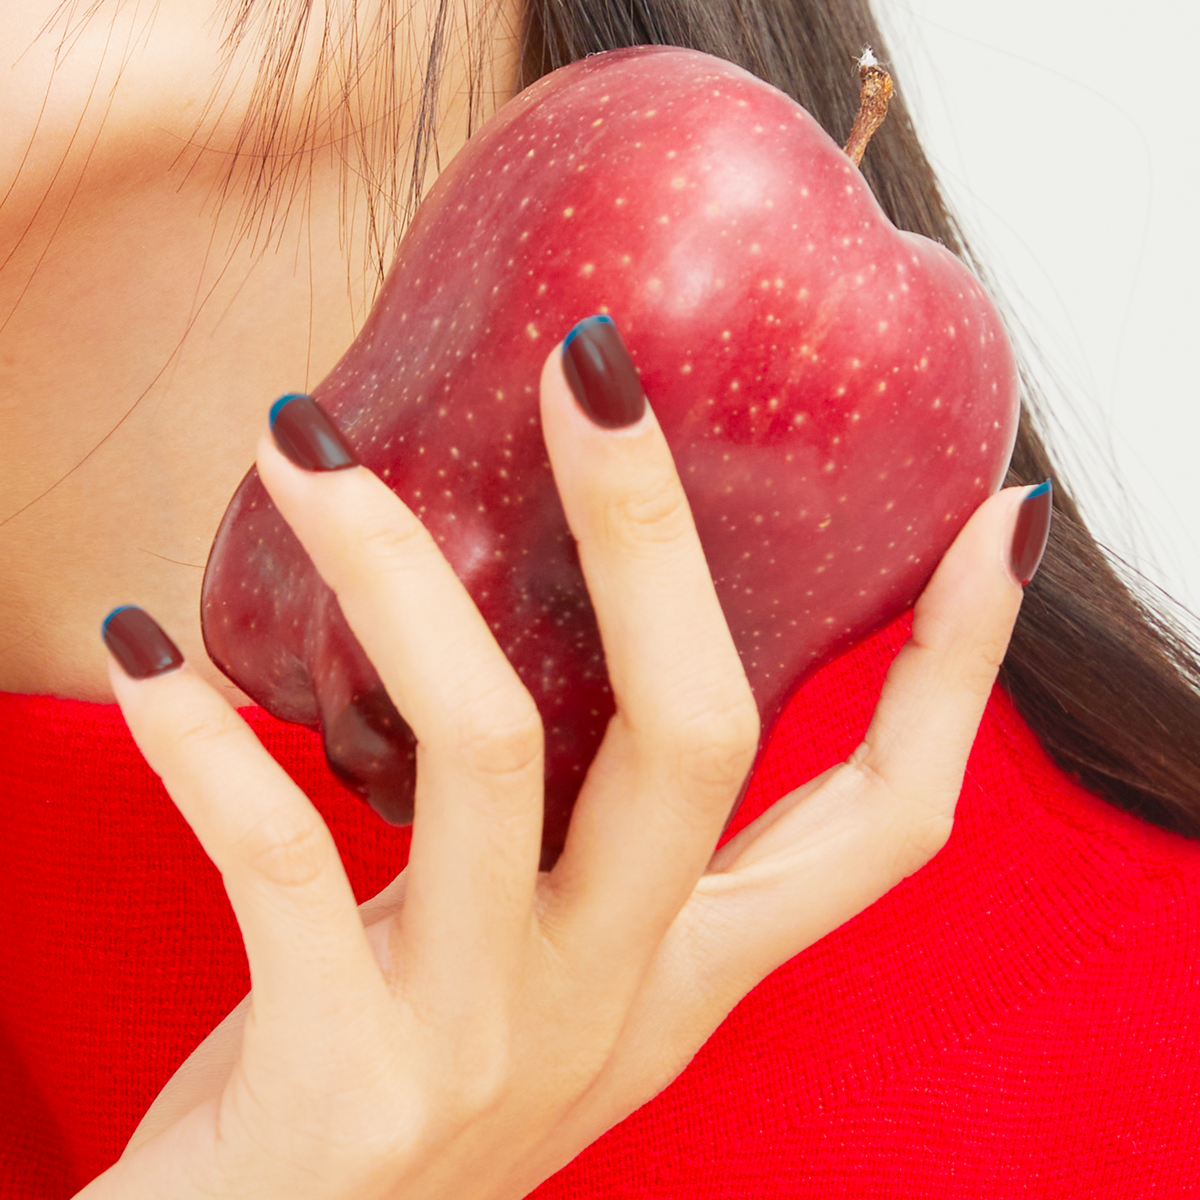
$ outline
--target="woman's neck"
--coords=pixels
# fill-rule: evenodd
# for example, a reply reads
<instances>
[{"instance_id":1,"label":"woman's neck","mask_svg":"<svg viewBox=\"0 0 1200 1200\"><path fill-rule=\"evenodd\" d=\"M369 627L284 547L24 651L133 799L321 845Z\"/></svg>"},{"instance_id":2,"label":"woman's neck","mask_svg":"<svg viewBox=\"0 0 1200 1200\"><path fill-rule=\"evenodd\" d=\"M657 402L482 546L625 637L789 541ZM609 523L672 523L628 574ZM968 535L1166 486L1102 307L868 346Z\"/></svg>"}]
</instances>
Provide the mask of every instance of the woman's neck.
<instances>
[{"instance_id":1,"label":"woman's neck","mask_svg":"<svg viewBox=\"0 0 1200 1200\"><path fill-rule=\"evenodd\" d=\"M207 665L199 630L199 590L209 546L227 502L253 460L255 442L276 394L316 384L353 340L355 325L339 238L336 197L314 196L305 241L256 254L246 241L227 251L229 229L218 230L191 190L179 192L167 180L103 199L89 197L88 221L56 238L18 304L9 288L0 292L3 313L13 312L2 336L4 439L0 501L0 689L100 700L111 699L99 626L115 604L141 604L162 623L194 666Z\"/></svg>"},{"instance_id":2,"label":"woman's neck","mask_svg":"<svg viewBox=\"0 0 1200 1200\"><path fill-rule=\"evenodd\" d=\"M59 153L27 156L0 219L0 690L53 694L92 701L112 701L99 625L112 606L142 605L166 628L188 659L238 705L249 702L209 663L200 634L199 594L208 549L227 502L249 466L270 404L280 393L314 386L348 347L365 314L370 288L369 266L360 247L347 252L341 163L331 154L316 162L287 219L267 246L237 236L242 196L215 203L229 160L216 152L191 157L188 171L178 169L183 130L194 129L196 116L164 106L152 113L132 102L95 129L86 170L69 144L69 123L63 118ZM438 139L443 166L466 141L466 111L444 109ZM461 85L461 63L449 63L443 97ZM516 89L515 53L496 68ZM5 138L0 160L11 166L18 156ZM126 94L140 95L136 78Z\"/></svg>"}]
</instances>

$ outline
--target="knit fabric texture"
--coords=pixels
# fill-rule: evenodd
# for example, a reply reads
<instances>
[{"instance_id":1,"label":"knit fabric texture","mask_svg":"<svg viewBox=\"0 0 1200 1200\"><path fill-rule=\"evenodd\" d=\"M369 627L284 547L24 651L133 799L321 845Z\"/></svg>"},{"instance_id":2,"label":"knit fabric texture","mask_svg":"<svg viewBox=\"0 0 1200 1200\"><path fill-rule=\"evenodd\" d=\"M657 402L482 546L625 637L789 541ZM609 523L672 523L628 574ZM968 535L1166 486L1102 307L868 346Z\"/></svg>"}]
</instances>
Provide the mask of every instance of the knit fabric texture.
<instances>
[{"instance_id":1,"label":"knit fabric texture","mask_svg":"<svg viewBox=\"0 0 1200 1200\"><path fill-rule=\"evenodd\" d=\"M737 1007L675 1083L537 1189L538 1200L777 1198L1200 1197L1200 844L1154 828L1083 791L1049 760L1000 687L995 688L974 746L949 843L932 862L767 978ZM1 898L7 926L0 953L0 1196L5 1200L66 1198L114 1161L161 1086L249 988L245 953L218 874L139 753L115 705L0 694ZM730 835L784 794L849 755L866 730L889 663L912 630L907 616L825 669L801 690L778 723ZM360 902L382 888L405 863L409 832L387 827L328 774L318 736L247 707L240 713L328 821Z\"/></svg>"}]
</instances>

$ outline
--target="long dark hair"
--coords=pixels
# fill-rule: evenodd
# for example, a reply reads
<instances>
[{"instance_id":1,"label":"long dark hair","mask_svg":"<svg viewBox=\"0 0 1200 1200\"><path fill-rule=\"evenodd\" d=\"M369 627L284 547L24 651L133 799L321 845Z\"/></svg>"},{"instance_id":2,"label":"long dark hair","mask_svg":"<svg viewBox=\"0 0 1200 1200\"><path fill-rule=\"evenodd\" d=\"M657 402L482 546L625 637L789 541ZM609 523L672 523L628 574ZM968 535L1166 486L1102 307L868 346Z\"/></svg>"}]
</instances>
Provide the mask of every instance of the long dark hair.
<instances>
[{"instance_id":1,"label":"long dark hair","mask_svg":"<svg viewBox=\"0 0 1200 1200\"><path fill-rule=\"evenodd\" d=\"M1007 485L1054 481L1054 513L1050 541L1037 576L1029 587L1001 675L1001 682L1054 761L1094 793L1162 828L1200 838L1200 657L1166 600L1099 544L1088 530L1043 441L1038 397L1025 371L1019 431ZM525 0L521 29L521 87L590 53L641 44L666 44L692 48L735 62L789 95L809 111L840 145L845 141L857 110L856 60L867 45L887 64L885 43L866 0ZM890 114L868 149L862 170L892 223L941 242L986 278L942 197L904 104L901 77ZM452 0L441 0L415 133L412 180L403 204L394 188L388 202L371 211L391 213L397 229L404 225L422 192L433 141L433 122L445 48L441 35ZM373 224L376 246L389 239Z\"/></svg>"}]
</instances>

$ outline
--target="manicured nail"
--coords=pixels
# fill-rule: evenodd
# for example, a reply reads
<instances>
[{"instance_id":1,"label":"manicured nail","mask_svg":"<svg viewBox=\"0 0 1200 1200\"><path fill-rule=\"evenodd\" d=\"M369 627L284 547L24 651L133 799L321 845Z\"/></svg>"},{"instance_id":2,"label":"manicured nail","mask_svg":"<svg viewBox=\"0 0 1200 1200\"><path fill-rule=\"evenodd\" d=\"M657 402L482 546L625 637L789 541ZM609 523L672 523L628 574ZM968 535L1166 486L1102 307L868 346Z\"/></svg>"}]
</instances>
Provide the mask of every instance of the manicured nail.
<instances>
[{"instance_id":1,"label":"manicured nail","mask_svg":"<svg viewBox=\"0 0 1200 1200\"><path fill-rule=\"evenodd\" d=\"M102 637L108 649L131 678L140 680L160 675L181 666L185 660L178 648L147 612L137 606L118 606L106 617L102 626Z\"/></svg>"},{"instance_id":2,"label":"manicured nail","mask_svg":"<svg viewBox=\"0 0 1200 1200\"><path fill-rule=\"evenodd\" d=\"M563 343L563 371L570 388L583 411L596 424L605 428L622 428L633 424L641 418L645 409L645 398L640 379L613 320L608 315L597 315L579 322L571 331Z\"/></svg>"},{"instance_id":3,"label":"manicured nail","mask_svg":"<svg viewBox=\"0 0 1200 1200\"><path fill-rule=\"evenodd\" d=\"M1047 544L1052 512L1052 482L1048 479L1027 494L1019 509L1011 550L1010 562L1014 577L1023 585L1030 582L1037 570Z\"/></svg>"},{"instance_id":4,"label":"manicured nail","mask_svg":"<svg viewBox=\"0 0 1200 1200\"><path fill-rule=\"evenodd\" d=\"M359 465L359 461L334 424L315 400L305 394L288 394L276 401L270 411L270 426L276 445L297 466L310 471L333 471Z\"/></svg>"}]
</instances>

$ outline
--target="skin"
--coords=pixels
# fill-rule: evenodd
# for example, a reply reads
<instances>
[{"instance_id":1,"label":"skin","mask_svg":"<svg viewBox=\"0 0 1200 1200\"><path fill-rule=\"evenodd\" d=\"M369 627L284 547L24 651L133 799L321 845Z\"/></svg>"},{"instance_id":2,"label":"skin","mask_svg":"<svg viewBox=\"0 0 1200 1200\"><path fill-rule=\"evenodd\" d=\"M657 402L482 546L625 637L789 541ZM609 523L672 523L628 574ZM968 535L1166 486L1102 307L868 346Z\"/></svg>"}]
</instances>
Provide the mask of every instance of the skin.
<instances>
[{"instance_id":1,"label":"skin","mask_svg":"<svg viewBox=\"0 0 1200 1200\"><path fill-rule=\"evenodd\" d=\"M192 0L165 0L112 94L112 67L95 70L110 26L94 21L55 75L43 113L56 38L35 36L46 15L6 1L18 54L3 77L3 173L13 184L0 211L4 437L0 439L1 687L119 703L135 740L222 875L246 945L254 990L168 1082L118 1163L83 1190L84 1197L497 1200L524 1195L670 1082L741 998L773 969L843 924L931 859L948 839L967 758L1022 600L1008 555L1023 489L1007 489L982 504L946 555L914 612L914 637L895 659L864 742L847 761L788 795L717 852L716 843L758 741L757 711L713 589L682 488L652 410L627 430L599 430L577 407L552 349L540 377L542 432L602 631L618 711L582 789L565 852L552 873L539 872L542 734L535 707L458 580L409 509L365 468L311 475L289 463L263 429L271 398L320 377L352 339L366 290L338 243L337 163L314 160L311 208L274 250L227 242L235 210L206 207L248 97L237 89L188 173L175 166L209 95L219 32L196 17ZM299 536L419 741L417 809L410 866L375 899L357 907L331 837L316 812L229 705L243 701L202 655L197 612L202 560L229 495L252 459L280 512ZM185 666L135 682L102 650L99 621L118 602L144 606L184 650ZM443 127L443 163L466 137L465 115L452 107ZM497 79L516 80L511 44L497 37ZM114 95L102 127L84 102ZM464 75L461 57L451 66L450 95Z\"/></svg>"},{"instance_id":2,"label":"skin","mask_svg":"<svg viewBox=\"0 0 1200 1200\"><path fill-rule=\"evenodd\" d=\"M315 811L230 708L187 667L138 683L111 664L111 680L135 739L221 872L246 945L254 991L167 1083L119 1162L80 1193L85 1198L506 1200L523 1196L674 1079L736 1003L766 974L858 913L934 856L949 836L967 757L1022 599L1006 560L1023 488L1005 489L980 506L945 557L914 611L914 636L893 662L865 740L850 758L784 798L716 853L712 851L758 740L757 710L718 603L672 459L653 415L618 433L591 426L567 390L556 347L541 373L541 415L546 444L599 621L618 709L577 802L565 852L552 872L540 872L541 730L532 701L434 542L391 490L362 466L320 476L293 467L263 434L256 459L266 487L328 583L419 741L416 816L410 865L383 893L358 909L331 838Z\"/></svg>"},{"instance_id":3,"label":"skin","mask_svg":"<svg viewBox=\"0 0 1200 1200\"><path fill-rule=\"evenodd\" d=\"M50 25L60 0L4 0L0 93L0 400L4 432L0 447L0 689L112 702L105 653L97 632L104 615L118 604L140 603L164 622L195 669L235 704L251 703L208 662L199 631L199 591L208 549L229 498L250 464L269 405L280 394L319 382L352 341L372 299L365 257L342 247L342 166L334 155L318 152L310 169L307 211L296 209L266 248L236 237L238 212L251 189L244 173L219 212L213 201L250 101L251 58L238 59L243 81L218 88L225 117L202 124L205 148L195 138L221 56L221 27L208 4L165 0L122 68L121 50L145 25L137 5L103 6L54 70L65 27ZM461 6L456 4L437 128L442 165L467 141L467 74ZM518 4L500 4L479 124L516 91ZM425 61L430 3L418 3L407 17L412 40L399 54L404 81ZM289 114L288 150L304 145L297 103ZM304 96L315 72L310 38L296 95ZM426 187L437 177L432 157ZM374 6L359 4L365 22Z\"/></svg>"}]
</instances>

